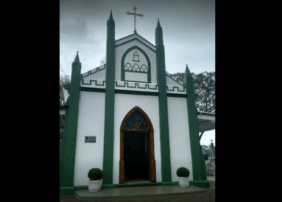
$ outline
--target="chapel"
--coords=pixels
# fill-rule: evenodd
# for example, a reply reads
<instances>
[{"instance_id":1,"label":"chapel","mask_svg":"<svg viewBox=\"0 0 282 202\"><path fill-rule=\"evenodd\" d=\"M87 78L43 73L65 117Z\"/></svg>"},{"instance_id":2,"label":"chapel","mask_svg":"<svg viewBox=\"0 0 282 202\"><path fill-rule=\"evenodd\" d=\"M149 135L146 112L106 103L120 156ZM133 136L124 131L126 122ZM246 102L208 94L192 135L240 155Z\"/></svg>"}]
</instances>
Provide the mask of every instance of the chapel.
<instances>
[{"instance_id":1,"label":"chapel","mask_svg":"<svg viewBox=\"0 0 282 202\"><path fill-rule=\"evenodd\" d=\"M183 82L166 72L163 32L159 18L156 24L154 45L138 34L136 30L132 34L119 39L115 39L115 22L111 11L107 22L106 63L94 69L82 73L82 64L77 53L72 65L71 83L62 87L62 92L65 102L64 108L65 114L63 140L60 149L60 194L74 194L75 190L87 189L88 178L87 173L92 168L100 168L103 172L102 189L112 188L140 182L147 183L154 183L158 185L178 185L177 168L186 167L190 172L189 180L191 185L195 185L203 188L210 187L206 175L205 161L199 141L198 114L195 104L197 95L194 93L193 80L192 76L187 65Z\"/></svg>"}]
</instances>

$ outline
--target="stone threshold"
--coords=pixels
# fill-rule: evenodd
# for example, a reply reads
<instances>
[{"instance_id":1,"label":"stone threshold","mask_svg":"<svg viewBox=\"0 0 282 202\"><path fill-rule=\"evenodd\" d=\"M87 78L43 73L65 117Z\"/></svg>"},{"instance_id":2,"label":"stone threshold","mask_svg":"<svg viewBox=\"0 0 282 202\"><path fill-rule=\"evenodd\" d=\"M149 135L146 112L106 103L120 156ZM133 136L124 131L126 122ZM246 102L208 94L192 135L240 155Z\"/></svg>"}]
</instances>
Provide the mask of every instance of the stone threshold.
<instances>
[{"instance_id":1,"label":"stone threshold","mask_svg":"<svg viewBox=\"0 0 282 202\"><path fill-rule=\"evenodd\" d=\"M108 200L133 199L136 198L148 198L157 197L176 196L192 194L196 194L203 193L204 189L198 187L193 185L189 185L191 186L185 188L181 188L178 184L174 186L151 186L129 187L118 187L111 189L102 189L98 192L92 193L87 190L85 190L75 191L74 196L79 200L89 201Z\"/></svg>"}]
</instances>

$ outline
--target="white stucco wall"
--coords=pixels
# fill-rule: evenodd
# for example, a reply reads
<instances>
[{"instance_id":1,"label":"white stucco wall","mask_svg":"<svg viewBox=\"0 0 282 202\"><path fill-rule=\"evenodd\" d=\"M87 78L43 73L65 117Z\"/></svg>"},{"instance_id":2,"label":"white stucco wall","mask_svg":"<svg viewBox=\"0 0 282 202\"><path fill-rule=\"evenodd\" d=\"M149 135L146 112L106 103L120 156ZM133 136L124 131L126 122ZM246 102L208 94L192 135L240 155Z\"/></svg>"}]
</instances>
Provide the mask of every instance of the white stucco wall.
<instances>
[{"instance_id":1,"label":"white stucco wall","mask_svg":"<svg viewBox=\"0 0 282 202\"><path fill-rule=\"evenodd\" d=\"M103 169L103 162L104 130L104 123L105 97L105 93L99 92L84 92L82 91L80 96L78 118L77 136L76 145L75 165L74 176L74 186L86 185L89 179L87 175L89 170L92 168L98 168ZM96 136L96 143L85 143L85 136Z\"/></svg>"},{"instance_id":2,"label":"white stucco wall","mask_svg":"<svg viewBox=\"0 0 282 202\"><path fill-rule=\"evenodd\" d=\"M190 172L189 180L192 181L193 179L192 167L190 142L189 131L188 121L187 106L186 98L172 97L168 97L168 111L169 131L170 149L171 167L171 171L172 181L180 181L176 173L176 172L179 167L186 167Z\"/></svg>"},{"instance_id":3,"label":"white stucco wall","mask_svg":"<svg viewBox=\"0 0 282 202\"><path fill-rule=\"evenodd\" d=\"M114 123L114 159L113 166L114 164L113 175L113 184L119 184L119 171L120 149L120 127L123 120L126 115L130 110L136 106L140 107L143 111L147 114L151 121L154 129L154 145L156 165L156 182L162 182L161 171L160 145L159 115L158 96L137 95L123 94L115 94L115 100Z\"/></svg>"},{"instance_id":4,"label":"white stucco wall","mask_svg":"<svg viewBox=\"0 0 282 202\"><path fill-rule=\"evenodd\" d=\"M134 72L125 72L125 80L128 81L126 80L130 81L134 81L147 82L147 74Z\"/></svg>"}]
</instances>

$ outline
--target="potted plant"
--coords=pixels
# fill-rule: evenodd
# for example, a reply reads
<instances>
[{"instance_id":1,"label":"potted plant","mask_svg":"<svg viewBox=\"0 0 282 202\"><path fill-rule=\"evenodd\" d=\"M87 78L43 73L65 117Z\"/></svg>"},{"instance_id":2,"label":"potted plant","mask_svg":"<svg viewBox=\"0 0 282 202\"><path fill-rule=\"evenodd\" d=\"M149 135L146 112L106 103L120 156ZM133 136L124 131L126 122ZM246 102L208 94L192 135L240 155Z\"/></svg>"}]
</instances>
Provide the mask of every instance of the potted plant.
<instances>
[{"instance_id":1,"label":"potted plant","mask_svg":"<svg viewBox=\"0 0 282 202\"><path fill-rule=\"evenodd\" d=\"M89 192L99 192L101 188L101 183L102 183L101 179L103 178L103 173L101 169L97 168L93 168L91 169L90 169L88 173L88 177L90 180L88 182L88 186L89 184L88 188Z\"/></svg>"},{"instance_id":2,"label":"potted plant","mask_svg":"<svg viewBox=\"0 0 282 202\"><path fill-rule=\"evenodd\" d=\"M189 177L190 173L188 169L184 167L180 167L180 169L179 167L176 173L179 178L179 183L180 187L189 187Z\"/></svg>"}]
</instances>

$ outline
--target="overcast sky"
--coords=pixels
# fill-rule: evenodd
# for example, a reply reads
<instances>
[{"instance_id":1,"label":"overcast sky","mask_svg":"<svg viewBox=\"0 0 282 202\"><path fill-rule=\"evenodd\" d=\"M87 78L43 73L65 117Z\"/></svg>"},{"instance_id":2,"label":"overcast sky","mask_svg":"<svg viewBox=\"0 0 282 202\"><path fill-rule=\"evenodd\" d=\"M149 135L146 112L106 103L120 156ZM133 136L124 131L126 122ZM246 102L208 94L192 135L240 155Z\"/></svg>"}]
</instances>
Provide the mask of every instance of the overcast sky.
<instances>
[{"instance_id":1,"label":"overcast sky","mask_svg":"<svg viewBox=\"0 0 282 202\"><path fill-rule=\"evenodd\" d=\"M81 73L84 73L99 66L101 60L105 58L106 50L106 34L107 28L106 24L111 10L115 23L115 39L117 40L126 36L133 34L134 28L134 19L133 15L127 15L126 12L134 12L133 7L136 6L136 13L145 15L142 17L136 17L136 32L155 46L155 30L156 29L158 17L163 31L163 37L165 49L165 59L166 71L170 73L184 72L187 63L191 72L198 74L198 73L215 71L215 0L60 0L60 64L67 75L71 76L71 65L75 58L77 51L82 65ZM202 144L209 145L212 138L215 145L215 133L214 130L210 132L205 132L200 143ZM63 74L61 70L59 74Z\"/></svg>"}]
</instances>

